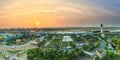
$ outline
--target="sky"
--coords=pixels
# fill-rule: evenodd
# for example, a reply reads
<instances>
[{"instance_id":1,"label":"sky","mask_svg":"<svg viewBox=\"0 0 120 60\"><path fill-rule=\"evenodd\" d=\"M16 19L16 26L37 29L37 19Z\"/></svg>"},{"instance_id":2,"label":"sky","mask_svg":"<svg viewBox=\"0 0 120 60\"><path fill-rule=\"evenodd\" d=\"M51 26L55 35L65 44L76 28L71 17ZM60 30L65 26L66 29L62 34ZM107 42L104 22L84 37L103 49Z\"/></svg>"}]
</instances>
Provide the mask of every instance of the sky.
<instances>
[{"instance_id":1,"label":"sky","mask_svg":"<svg viewBox=\"0 0 120 60\"><path fill-rule=\"evenodd\" d=\"M58 27L86 27L99 26L101 24L105 24L103 25L112 27L110 26L120 27L120 0L0 0L0 28L35 28Z\"/></svg>"}]
</instances>

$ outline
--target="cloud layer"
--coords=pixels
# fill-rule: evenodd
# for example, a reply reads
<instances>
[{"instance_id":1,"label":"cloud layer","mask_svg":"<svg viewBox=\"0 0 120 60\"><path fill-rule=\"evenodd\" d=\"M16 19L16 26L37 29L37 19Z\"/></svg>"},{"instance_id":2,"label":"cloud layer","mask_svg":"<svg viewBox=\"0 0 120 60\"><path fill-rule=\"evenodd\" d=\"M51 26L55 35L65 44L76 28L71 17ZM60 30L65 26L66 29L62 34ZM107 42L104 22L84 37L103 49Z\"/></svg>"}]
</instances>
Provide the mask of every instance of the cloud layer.
<instances>
[{"instance_id":1,"label":"cloud layer","mask_svg":"<svg viewBox=\"0 0 120 60\"><path fill-rule=\"evenodd\" d=\"M102 23L108 25L112 25L119 26L120 18L120 0L10 0L0 0L0 27L36 27L34 23L37 21L39 21L41 23L40 27L50 27L73 26L89 26L98 25Z\"/></svg>"}]
</instances>

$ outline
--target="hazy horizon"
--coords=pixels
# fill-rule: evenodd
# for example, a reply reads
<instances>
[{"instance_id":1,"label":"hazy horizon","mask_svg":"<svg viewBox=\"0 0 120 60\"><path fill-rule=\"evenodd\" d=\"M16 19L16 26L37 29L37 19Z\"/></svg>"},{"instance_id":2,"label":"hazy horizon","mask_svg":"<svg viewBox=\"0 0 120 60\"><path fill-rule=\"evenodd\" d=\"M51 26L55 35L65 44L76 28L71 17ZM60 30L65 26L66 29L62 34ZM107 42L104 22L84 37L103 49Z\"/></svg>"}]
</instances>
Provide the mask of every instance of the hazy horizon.
<instances>
[{"instance_id":1,"label":"hazy horizon","mask_svg":"<svg viewBox=\"0 0 120 60\"><path fill-rule=\"evenodd\" d=\"M0 0L0 28L41 28L58 27L99 27L100 24L104 24L104 26L113 27L120 27L120 0Z\"/></svg>"}]
</instances>

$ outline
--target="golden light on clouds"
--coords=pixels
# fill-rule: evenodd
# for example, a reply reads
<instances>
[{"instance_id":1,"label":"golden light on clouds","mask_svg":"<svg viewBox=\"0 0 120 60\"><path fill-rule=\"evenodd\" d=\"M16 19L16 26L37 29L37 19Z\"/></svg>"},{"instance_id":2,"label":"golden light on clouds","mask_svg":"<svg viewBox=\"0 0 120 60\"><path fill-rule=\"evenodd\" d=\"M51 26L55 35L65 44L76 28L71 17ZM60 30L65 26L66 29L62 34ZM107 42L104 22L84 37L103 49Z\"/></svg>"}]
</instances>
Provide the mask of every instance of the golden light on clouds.
<instances>
[{"instance_id":1,"label":"golden light on clouds","mask_svg":"<svg viewBox=\"0 0 120 60\"><path fill-rule=\"evenodd\" d=\"M120 14L119 5L115 10L113 6L112 9L103 8L111 6L111 3L104 2L101 0L99 0L100 2L97 0L93 1L85 0L0 0L0 28L3 27L10 28L8 27L15 28L20 27L29 28L33 28L37 26L38 27L50 27L73 26L86 25L84 24L89 25L91 21L91 24L95 24L94 22L96 22L96 24L100 23L109 23L108 21L112 20L110 21L116 20L115 24L116 23L118 23L118 19L120 22L119 12ZM102 3L101 4L101 6L97 5L96 3ZM104 21L105 19L106 21L106 22ZM6 1L6 5L5 3ZM113 1L114 3L114 0ZM103 6L104 5L106 6Z\"/></svg>"}]
</instances>

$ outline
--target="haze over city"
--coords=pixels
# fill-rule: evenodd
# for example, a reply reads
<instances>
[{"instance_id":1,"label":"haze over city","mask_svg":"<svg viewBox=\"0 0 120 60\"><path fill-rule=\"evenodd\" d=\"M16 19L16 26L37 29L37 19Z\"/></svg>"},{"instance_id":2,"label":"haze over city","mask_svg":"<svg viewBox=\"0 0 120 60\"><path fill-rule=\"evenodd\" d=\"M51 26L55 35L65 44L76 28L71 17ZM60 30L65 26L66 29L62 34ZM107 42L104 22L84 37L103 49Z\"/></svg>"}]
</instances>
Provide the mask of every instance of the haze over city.
<instances>
[{"instance_id":1,"label":"haze over city","mask_svg":"<svg viewBox=\"0 0 120 60\"><path fill-rule=\"evenodd\" d=\"M120 60L120 0L0 0L0 60Z\"/></svg>"},{"instance_id":2,"label":"haze over city","mask_svg":"<svg viewBox=\"0 0 120 60\"><path fill-rule=\"evenodd\" d=\"M0 0L0 28L37 28L55 27L74 27L91 26L100 26L98 25L103 24L107 26L113 26L120 27L119 22L120 24L120 0Z\"/></svg>"}]
</instances>

